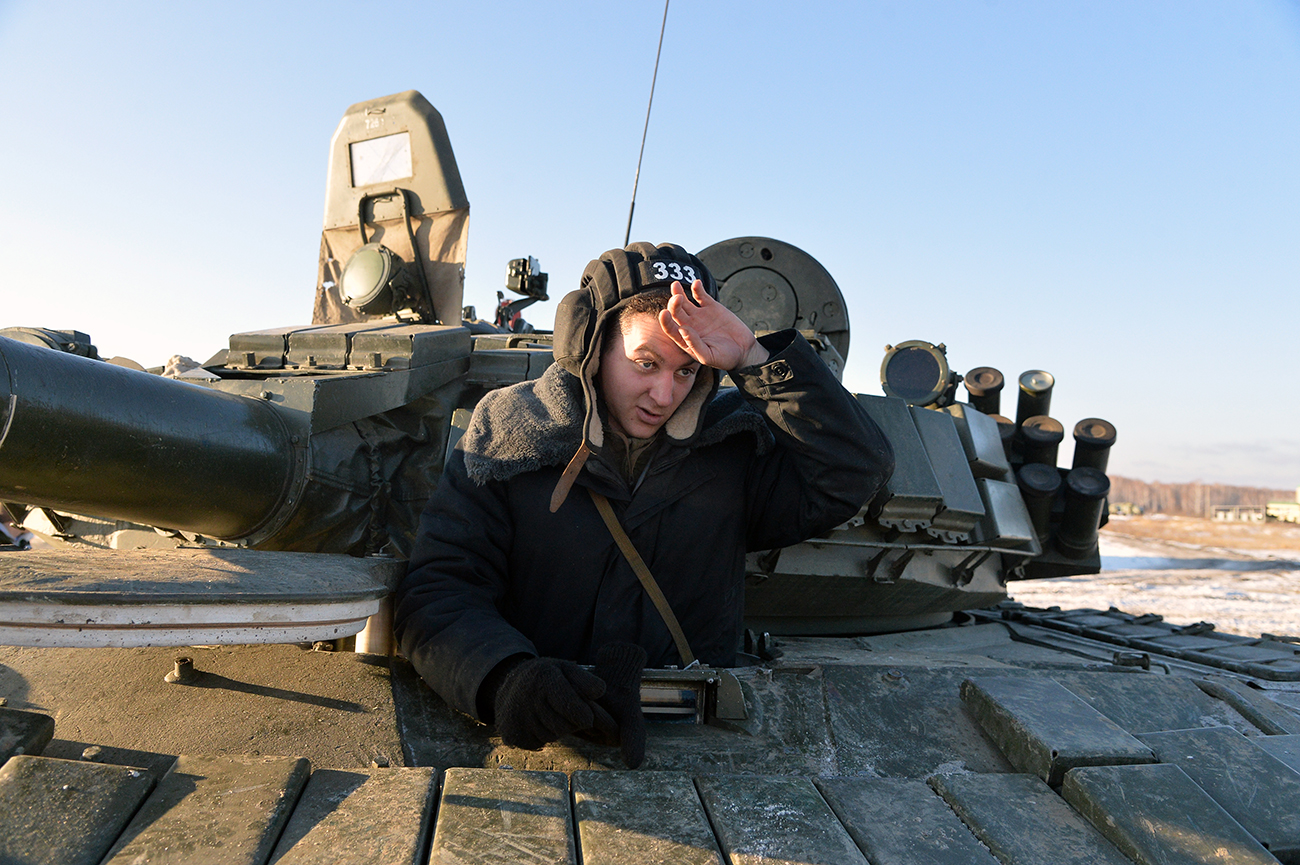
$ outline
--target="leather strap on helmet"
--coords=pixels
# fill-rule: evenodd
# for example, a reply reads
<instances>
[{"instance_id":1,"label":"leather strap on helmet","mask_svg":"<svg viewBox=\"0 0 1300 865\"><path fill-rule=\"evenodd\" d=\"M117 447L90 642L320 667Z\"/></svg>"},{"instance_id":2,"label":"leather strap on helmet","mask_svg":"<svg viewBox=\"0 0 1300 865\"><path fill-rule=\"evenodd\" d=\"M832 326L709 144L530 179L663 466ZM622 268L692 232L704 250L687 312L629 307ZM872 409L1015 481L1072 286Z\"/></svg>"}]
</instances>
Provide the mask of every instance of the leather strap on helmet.
<instances>
[{"instance_id":1,"label":"leather strap on helmet","mask_svg":"<svg viewBox=\"0 0 1300 865\"><path fill-rule=\"evenodd\" d=\"M566 467L552 494L549 511L554 514L564 502L571 488L587 459L593 453L584 440Z\"/></svg>"}]
</instances>

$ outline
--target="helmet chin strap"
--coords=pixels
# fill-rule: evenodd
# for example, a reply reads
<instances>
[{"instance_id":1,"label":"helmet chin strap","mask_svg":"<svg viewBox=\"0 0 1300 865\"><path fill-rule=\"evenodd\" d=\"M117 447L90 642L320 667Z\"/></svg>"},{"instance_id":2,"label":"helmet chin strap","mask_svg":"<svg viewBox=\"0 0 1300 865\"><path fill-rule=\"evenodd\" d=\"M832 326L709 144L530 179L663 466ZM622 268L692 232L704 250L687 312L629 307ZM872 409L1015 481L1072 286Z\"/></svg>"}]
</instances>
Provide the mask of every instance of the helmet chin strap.
<instances>
[{"instance_id":1,"label":"helmet chin strap","mask_svg":"<svg viewBox=\"0 0 1300 865\"><path fill-rule=\"evenodd\" d=\"M566 467L552 494L550 505L550 512L555 513L564 502L587 459L593 452L584 440Z\"/></svg>"}]
</instances>

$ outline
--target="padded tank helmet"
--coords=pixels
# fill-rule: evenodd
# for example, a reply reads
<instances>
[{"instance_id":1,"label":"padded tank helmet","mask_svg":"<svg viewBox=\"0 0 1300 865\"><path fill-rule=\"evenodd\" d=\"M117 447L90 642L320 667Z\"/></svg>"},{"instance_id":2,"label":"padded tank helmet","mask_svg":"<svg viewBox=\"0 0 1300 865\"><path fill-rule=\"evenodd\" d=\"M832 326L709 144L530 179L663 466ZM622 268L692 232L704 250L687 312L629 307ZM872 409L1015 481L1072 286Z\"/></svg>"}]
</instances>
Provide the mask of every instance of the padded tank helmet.
<instances>
[{"instance_id":1,"label":"padded tank helmet","mask_svg":"<svg viewBox=\"0 0 1300 865\"><path fill-rule=\"evenodd\" d=\"M569 466L552 502L552 509L557 508L588 455L604 446L604 429L596 383L607 325L635 294L681 282L687 289L698 278L709 295L716 299L719 291L712 275L699 259L676 244L638 242L606 252L586 266L578 288L564 296L557 309L554 332L554 361L581 380L585 399L583 444ZM697 377L693 389L663 428L670 442L686 445L697 436L703 421L703 410L718 388L718 371L706 368Z\"/></svg>"}]
</instances>

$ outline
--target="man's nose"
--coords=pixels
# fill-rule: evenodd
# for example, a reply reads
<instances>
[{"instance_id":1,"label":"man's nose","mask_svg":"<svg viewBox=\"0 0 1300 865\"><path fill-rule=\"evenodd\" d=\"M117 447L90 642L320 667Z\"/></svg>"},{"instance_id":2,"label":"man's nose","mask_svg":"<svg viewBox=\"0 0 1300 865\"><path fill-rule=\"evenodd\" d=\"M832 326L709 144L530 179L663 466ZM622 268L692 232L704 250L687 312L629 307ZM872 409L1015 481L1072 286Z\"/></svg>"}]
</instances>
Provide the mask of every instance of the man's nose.
<instances>
[{"instance_id":1,"label":"man's nose","mask_svg":"<svg viewBox=\"0 0 1300 865\"><path fill-rule=\"evenodd\" d=\"M673 381L671 373L665 372L655 376L651 384L649 395L656 405L665 407L671 404L673 396Z\"/></svg>"}]
</instances>

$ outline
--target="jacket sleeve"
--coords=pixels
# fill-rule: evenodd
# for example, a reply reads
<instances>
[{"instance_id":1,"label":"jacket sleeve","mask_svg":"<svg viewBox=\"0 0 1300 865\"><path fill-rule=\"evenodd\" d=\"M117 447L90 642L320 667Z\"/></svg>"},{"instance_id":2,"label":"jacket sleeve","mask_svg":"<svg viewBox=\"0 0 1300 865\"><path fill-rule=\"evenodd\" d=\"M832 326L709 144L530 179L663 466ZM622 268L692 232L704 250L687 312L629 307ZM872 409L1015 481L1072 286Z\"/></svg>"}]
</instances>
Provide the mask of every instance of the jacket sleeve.
<instances>
[{"instance_id":1,"label":"jacket sleeve","mask_svg":"<svg viewBox=\"0 0 1300 865\"><path fill-rule=\"evenodd\" d=\"M894 460L890 444L856 399L838 381L801 334L791 329L759 338L771 355L766 363L730 372L731 378L750 404L763 413L777 442L775 450L755 460L749 480L747 547L751 550L782 548L822 533L853 517L883 486L893 472Z\"/></svg>"},{"instance_id":2,"label":"jacket sleeve","mask_svg":"<svg viewBox=\"0 0 1300 865\"><path fill-rule=\"evenodd\" d=\"M421 516L420 528L406 577L398 587L394 628L401 650L424 680L451 706L480 720L476 704L478 689L489 672L504 659L516 654L538 655L534 645L504 619L497 608L507 589L507 556L512 534L504 485L491 481L480 487L467 477L461 450L456 450L449 460L440 483Z\"/></svg>"}]
</instances>

